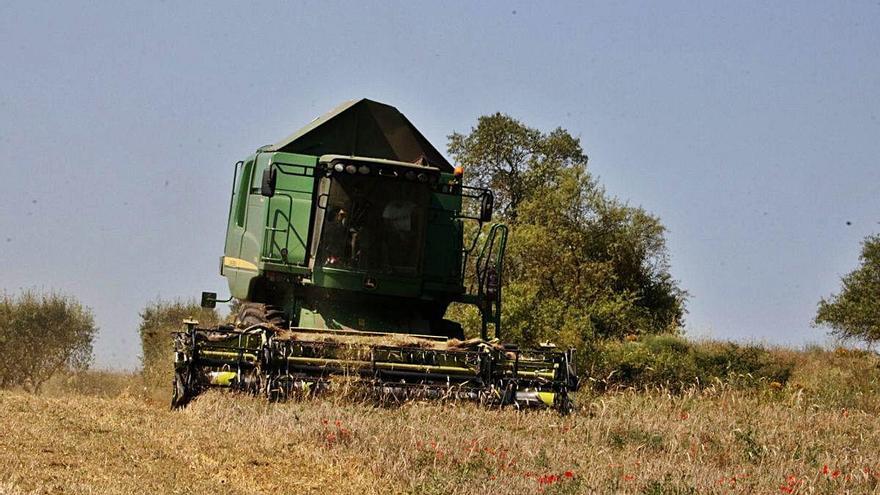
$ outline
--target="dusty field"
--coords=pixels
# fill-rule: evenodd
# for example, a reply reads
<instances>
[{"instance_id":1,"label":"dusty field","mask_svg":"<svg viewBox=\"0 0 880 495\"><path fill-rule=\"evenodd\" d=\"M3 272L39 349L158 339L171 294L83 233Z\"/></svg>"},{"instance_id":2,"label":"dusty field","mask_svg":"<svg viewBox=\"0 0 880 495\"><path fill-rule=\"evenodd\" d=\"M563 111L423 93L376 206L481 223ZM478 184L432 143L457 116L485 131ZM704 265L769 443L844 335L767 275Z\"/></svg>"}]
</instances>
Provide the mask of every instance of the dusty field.
<instances>
[{"instance_id":1,"label":"dusty field","mask_svg":"<svg viewBox=\"0 0 880 495\"><path fill-rule=\"evenodd\" d=\"M170 412L159 402L129 392L110 399L87 394L63 394L47 397L0 391L0 493L610 493L880 493L880 423L874 414L817 403L800 390L748 392L711 388L704 392L679 395L628 392L581 398L582 410L567 419L550 412L487 411L472 406L411 404L398 408L381 408L329 398L277 405L251 398L217 393L203 396L182 412Z\"/></svg>"}]
</instances>

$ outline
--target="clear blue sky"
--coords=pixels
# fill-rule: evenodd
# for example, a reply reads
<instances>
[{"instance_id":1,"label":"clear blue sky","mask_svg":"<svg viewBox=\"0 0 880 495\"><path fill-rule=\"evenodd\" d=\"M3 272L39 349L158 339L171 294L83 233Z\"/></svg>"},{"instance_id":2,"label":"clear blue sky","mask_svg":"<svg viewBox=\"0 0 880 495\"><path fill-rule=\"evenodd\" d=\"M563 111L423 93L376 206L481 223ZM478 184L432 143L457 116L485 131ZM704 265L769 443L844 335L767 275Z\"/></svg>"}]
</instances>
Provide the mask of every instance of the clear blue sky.
<instances>
[{"instance_id":1,"label":"clear blue sky","mask_svg":"<svg viewBox=\"0 0 880 495\"><path fill-rule=\"evenodd\" d=\"M138 365L137 312L155 298L195 297L204 289L227 290L218 274L233 163L259 146L279 139L345 99L368 97L396 105L442 150L449 132L469 130L479 115L501 110L543 130L560 125L581 138L593 170L610 193L657 214L667 226L673 273L691 293L687 330L695 335L796 345L824 341L824 330L809 326L818 299L838 289L839 277L856 266L861 238L880 228L880 2L745 3L741 2L549 3L355 2L261 3L59 2L55 5L29 1L0 3L0 289L51 288L78 295L95 313L102 332L95 348L98 366L131 367Z\"/></svg>"}]
</instances>

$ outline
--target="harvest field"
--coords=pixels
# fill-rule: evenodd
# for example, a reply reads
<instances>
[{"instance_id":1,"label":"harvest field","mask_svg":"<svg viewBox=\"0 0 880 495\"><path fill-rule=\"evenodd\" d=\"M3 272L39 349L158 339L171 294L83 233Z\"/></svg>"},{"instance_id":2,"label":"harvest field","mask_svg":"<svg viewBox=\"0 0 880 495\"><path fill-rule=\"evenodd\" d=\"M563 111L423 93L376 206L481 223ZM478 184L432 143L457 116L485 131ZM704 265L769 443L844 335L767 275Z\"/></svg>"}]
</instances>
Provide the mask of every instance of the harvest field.
<instances>
[{"instance_id":1,"label":"harvest field","mask_svg":"<svg viewBox=\"0 0 880 495\"><path fill-rule=\"evenodd\" d=\"M788 384L745 389L719 384L673 394L663 390L580 393L578 412L565 418L548 411L486 410L470 404L408 404L390 408L334 396L273 405L261 399L216 392L199 397L186 410L171 412L155 394L147 393L136 375L103 374L78 387L49 387L43 395L2 391L0 399L0 493L468 493L621 493L670 494L703 493L874 493L880 491L880 403L876 391L877 361L874 355L818 352L802 356Z\"/></svg>"}]
</instances>

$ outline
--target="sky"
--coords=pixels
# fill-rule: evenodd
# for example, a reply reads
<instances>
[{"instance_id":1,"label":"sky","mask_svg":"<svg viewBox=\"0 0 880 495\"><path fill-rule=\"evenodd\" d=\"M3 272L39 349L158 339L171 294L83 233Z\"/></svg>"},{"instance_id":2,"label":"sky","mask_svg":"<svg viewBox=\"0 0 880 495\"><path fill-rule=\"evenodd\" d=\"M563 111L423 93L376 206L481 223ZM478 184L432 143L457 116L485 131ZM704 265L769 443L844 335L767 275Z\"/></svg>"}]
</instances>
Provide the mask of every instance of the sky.
<instances>
[{"instance_id":1,"label":"sky","mask_svg":"<svg viewBox=\"0 0 880 495\"><path fill-rule=\"evenodd\" d=\"M861 240L880 228L880 1L866 2L433 2L75 2L3 1L0 10L0 291L55 290L76 296L94 311L99 330L94 361L101 368L133 369L139 365L138 312L152 300L197 297L202 290L228 291L219 271L234 163L262 145L277 141L343 101L365 97L395 105L442 151L449 132L467 132L481 115L501 111L544 131L561 126L580 138L593 172L611 195L656 214L666 227L673 275L690 294L686 330L692 336L796 346L827 342L827 330L810 326L818 300L838 290L841 276L857 266Z\"/></svg>"}]
</instances>

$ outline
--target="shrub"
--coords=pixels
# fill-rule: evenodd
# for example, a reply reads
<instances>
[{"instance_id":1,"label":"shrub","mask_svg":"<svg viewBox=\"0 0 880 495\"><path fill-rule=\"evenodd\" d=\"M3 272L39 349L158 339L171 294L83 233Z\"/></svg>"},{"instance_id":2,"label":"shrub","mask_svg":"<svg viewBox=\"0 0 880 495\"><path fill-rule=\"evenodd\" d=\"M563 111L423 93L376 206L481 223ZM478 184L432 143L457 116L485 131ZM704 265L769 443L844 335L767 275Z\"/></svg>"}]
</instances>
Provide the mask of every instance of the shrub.
<instances>
[{"instance_id":1,"label":"shrub","mask_svg":"<svg viewBox=\"0 0 880 495\"><path fill-rule=\"evenodd\" d=\"M39 392L46 381L62 370L84 370L91 364L93 339L97 331L91 310L83 306L74 298L56 293L40 294L30 291L25 291L17 296L3 294L0 298L0 388L20 386L32 392Z\"/></svg>"},{"instance_id":2,"label":"shrub","mask_svg":"<svg viewBox=\"0 0 880 495\"><path fill-rule=\"evenodd\" d=\"M720 378L728 381L747 382L761 379L771 382L786 383L790 378L793 367L793 363L780 354L771 352L759 345L740 345L730 342L706 342L693 347L695 364L705 379Z\"/></svg>"},{"instance_id":3,"label":"shrub","mask_svg":"<svg viewBox=\"0 0 880 495\"><path fill-rule=\"evenodd\" d=\"M663 387L676 390L690 386L699 386L714 382L721 381L747 386L770 382L786 383L792 373L793 363L781 354L772 352L759 345L741 345L729 342L711 342L695 343L674 335L645 336L633 341L598 341L584 358L585 369L591 377L595 388L601 391L610 388L638 388Z\"/></svg>"},{"instance_id":4,"label":"shrub","mask_svg":"<svg viewBox=\"0 0 880 495\"><path fill-rule=\"evenodd\" d=\"M218 318L215 310L202 308L194 301L178 301L157 301L150 304L141 312L141 323L139 329L142 346L142 371L145 384L148 388L164 390L170 390L173 373L173 332L184 329L183 320L191 318L199 321L201 326L209 326L217 324Z\"/></svg>"}]
</instances>

